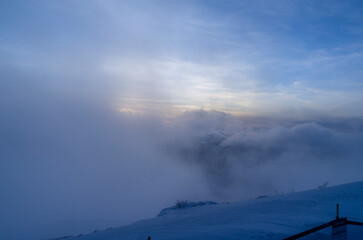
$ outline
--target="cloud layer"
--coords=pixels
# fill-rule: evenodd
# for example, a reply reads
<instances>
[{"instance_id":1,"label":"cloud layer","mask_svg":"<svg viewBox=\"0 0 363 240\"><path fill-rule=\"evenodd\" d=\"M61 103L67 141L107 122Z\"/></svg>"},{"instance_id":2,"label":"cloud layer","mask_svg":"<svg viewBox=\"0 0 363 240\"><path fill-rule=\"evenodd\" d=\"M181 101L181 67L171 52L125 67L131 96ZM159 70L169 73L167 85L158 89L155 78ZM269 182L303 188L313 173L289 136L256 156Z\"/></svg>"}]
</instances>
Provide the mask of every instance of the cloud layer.
<instances>
[{"instance_id":1,"label":"cloud layer","mask_svg":"<svg viewBox=\"0 0 363 240\"><path fill-rule=\"evenodd\" d=\"M172 204L178 199L197 200L234 201L252 198L265 194L272 194L315 187L326 182L336 184L361 179L363 134L361 120L339 122L303 123L276 119L239 117L222 112L198 110L171 117L167 115L119 112L107 105L107 99L89 93L82 96L80 89L75 90L67 87L55 88L36 78L28 82L21 72L9 74L3 73L3 77L13 80L0 82L0 104L2 111L0 122L1 165L0 169L1 213L1 238L12 239L39 239L92 231L97 229L120 225L155 215L160 209Z\"/></svg>"},{"instance_id":2,"label":"cloud layer","mask_svg":"<svg viewBox=\"0 0 363 240\"><path fill-rule=\"evenodd\" d=\"M182 161L202 169L215 193L221 198L238 199L248 196L277 192L283 192L311 188L326 181L335 184L360 179L360 174L358 170L363 164L361 160L363 139L362 132L332 129L312 122L304 123L291 123L286 127L282 122L276 125L260 127L250 126L251 122L246 122L242 119L220 112L195 111L185 113L179 117L175 127L179 133L175 139L169 143L169 151Z\"/></svg>"}]
</instances>

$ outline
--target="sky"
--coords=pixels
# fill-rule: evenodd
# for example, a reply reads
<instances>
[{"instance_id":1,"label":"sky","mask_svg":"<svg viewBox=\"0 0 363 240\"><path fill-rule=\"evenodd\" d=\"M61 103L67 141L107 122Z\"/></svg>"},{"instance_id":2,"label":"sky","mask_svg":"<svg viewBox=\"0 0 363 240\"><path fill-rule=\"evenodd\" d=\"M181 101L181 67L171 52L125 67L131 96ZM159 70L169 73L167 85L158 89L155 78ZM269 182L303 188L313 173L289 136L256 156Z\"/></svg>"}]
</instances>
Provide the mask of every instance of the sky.
<instances>
[{"instance_id":1,"label":"sky","mask_svg":"<svg viewBox=\"0 0 363 240\"><path fill-rule=\"evenodd\" d=\"M360 1L300 1L296 0L218 1L186 0L180 1L52 0L15 1L0 1L0 239L42 239L89 232L98 229L118 226L154 216L163 208L172 205L178 200L241 201L259 196L314 188L328 181L330 185L361 180L363 145L363 5Z\"/></svg>"}]
</instances>

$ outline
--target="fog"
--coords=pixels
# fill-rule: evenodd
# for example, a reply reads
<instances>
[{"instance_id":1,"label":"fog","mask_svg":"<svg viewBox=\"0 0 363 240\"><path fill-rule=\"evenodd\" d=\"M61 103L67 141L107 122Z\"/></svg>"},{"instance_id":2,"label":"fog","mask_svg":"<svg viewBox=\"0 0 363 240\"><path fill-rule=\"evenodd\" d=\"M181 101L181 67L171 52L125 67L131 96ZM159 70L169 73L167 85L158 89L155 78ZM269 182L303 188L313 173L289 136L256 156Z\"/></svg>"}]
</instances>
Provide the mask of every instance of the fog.
<instances>
[{"instance_id":1,"label":"fog","mask_svg":"<svg viewBox=\"0 0 363 240\"><path fill-rule=\"evenodd\" d=\"M2 81L0 89L1 107L0 130L1 179L0 184L1 201L0 239L40 239L93 231L97 229L129 223L142 218L154 216L163 207L174 203L176 199L192 198L199 199L208 196L208 190L204 184L194 184L203 181L197 169L188 169L183 165L169 159L158 150L159 139L153 140L162 129L161 119L154 116L125 116L120 114L95 95L89 93L83 96L75 95L73 90L63 87L56 90L50 87L47 83L12 73L7 75L3 71L3 76L13 81Z\"/></svg>"},{"instance_id":2,"label":"fog","mask_svg":"<svg viewBox=\"0 0 363 240\"><path fill-rule=\"evenodd\" d=\"M197 201L201 200L236 201L254 198L260 195L272 195L313 188L326 182L332 185L361 179L363 144L362 121L358 119L317 119L313 121L302 121L263 117L241 117L218 111L194 110L172 116L160 114L120 112L108 102L113 93L108 88L100 89L99 85L89 89L72 84L61 86L41 80L41 74L30 80L20 72L2 71L2 77L10 81L0 81L0 159L0 239L42 239L89 232L99 229L118 226L154 216L163 208L174 204L178 200Z\"/></svg>"},{"instance_id":3,"label":"fog","mask_svg":"<svg viewBox=\"0 0 363 240\"><path fill-rule=\"evenodd\" d=\"M0 1L0 239L45 239L90 232L111 227L115 227L156 216L161 209L173 205L177 200L200 201L209 200L223 202L253 199L262 195L273 195L314 188L325 183L329 186L362 179L363 131L363 95L362 72L363 56L362 7L359 2L333 1L328 4L317 1L138 1L92 0L34 1Z\"/></svg>"},{"instance_id":4,"label":"fog","mask_svg":"<svg viewBox=\"0 0 363 240\"><path fill-rule=\"evenodd\" d=\"M313 188L326 182L330 184L337 184L361 179L360 169L363 165L361 160L362 152L363 136L361 131L357 130L357 125L351 126L349 131L346 126L342 129L325 127L324 125L334 125L327 122L307 122L303 123L295 122L283 122L279 124L275 123L271 126L253 126L251 119L238 118L221 112L214 112L196 111L182 114L176 121L175 127L180 134L175 134L174 141L168 142L169 152L181 161L202 170L206 177L210 188L215 195L224 200L237 200L258 195L282 193L305 189Z\"/></svg>"}]
</instances>

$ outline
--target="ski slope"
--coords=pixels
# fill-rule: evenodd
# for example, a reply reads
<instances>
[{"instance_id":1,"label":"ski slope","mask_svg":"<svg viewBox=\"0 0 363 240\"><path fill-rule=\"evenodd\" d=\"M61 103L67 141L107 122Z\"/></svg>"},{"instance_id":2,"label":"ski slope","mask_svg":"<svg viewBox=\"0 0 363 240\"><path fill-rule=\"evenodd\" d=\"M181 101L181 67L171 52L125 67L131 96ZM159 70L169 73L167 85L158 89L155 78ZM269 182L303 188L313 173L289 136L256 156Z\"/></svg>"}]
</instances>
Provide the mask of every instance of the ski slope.
<instances>
[{"instance_id":1,"label":"ski slope","mask_svg":"<svg viewBox=\"0 0 363 240\"><path fill-rule=\"evenodd\" d=\"M164 209L160 215L154 218L142 221L126 226L96 232L79 236L66 238L66 240L140 240L147 239L149 235L152 240L188 239L193 240L208 239L212 240L241 239L282 239L334 219L336 215L336 203L340 203L340 216L353 220L363 222L363 181L348 184L301 192L272 196L236 203L206 204L202 206L191 206L184 208L174 208ZM348 239L363 239L363 226L348 226ZM331 229L329 228L300 239L331 239Z\"/></svg>"}]
</instances>

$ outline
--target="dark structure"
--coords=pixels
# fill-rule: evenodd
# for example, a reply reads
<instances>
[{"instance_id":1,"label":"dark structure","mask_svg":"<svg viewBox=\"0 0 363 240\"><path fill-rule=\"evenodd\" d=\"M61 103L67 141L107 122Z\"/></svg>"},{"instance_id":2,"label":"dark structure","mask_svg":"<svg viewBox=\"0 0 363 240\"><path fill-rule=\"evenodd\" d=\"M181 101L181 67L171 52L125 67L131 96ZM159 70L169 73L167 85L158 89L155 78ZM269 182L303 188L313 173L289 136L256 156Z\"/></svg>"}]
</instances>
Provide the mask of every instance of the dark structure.
<instances>
[{"instance_id":1,"label":"dark structure","mask_svg":"<svg viewBox=\"0 0 363 240\"><path fill-rule=\"evenodd\" d=\"M289 237L284 239L285 240L293 240L298 239L305 236L323 229L332 226L332 240L346 240L347 238L347 224L363 226L363 223L354 221L347 220L347 218L346 217L342 218L339 217L339 204L337 204L337 214L336 219L329 222L313 228L308 230Z\"/></svg>"}]
</instances>

